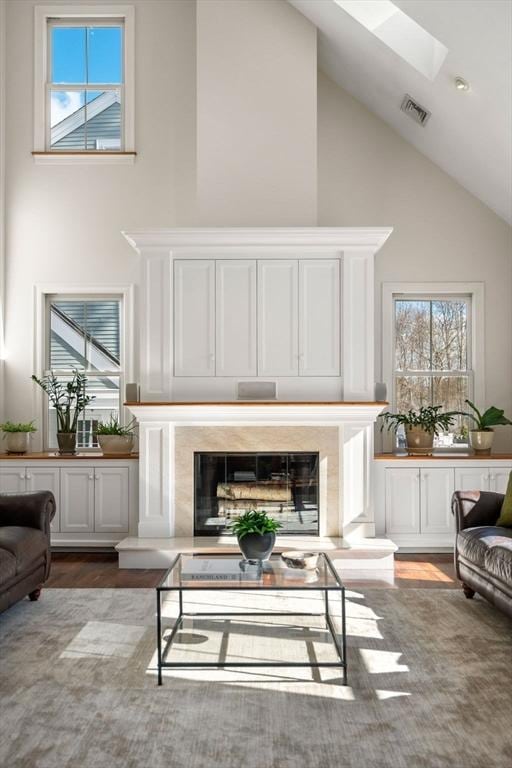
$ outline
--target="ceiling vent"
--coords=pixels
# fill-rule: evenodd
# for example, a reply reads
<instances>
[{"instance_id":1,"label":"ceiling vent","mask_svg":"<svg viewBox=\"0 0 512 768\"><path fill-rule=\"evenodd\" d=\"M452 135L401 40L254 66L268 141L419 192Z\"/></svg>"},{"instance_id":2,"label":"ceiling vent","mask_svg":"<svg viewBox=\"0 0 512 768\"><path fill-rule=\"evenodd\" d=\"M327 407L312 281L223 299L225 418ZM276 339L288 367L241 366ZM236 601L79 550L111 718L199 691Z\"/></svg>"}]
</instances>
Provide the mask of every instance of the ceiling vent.
<instances>
[{"instance_id":1,"label":"ceiling vent","mask_svg":"<svg viewBox=\"0 0 512 768\"><path fill-rule=\"evenodd\" d=\"M425 126L431 115L431 112L416 102L406 93L401 105L401 110L417 123L423 126Z\"/></svg>"}]
</instances>

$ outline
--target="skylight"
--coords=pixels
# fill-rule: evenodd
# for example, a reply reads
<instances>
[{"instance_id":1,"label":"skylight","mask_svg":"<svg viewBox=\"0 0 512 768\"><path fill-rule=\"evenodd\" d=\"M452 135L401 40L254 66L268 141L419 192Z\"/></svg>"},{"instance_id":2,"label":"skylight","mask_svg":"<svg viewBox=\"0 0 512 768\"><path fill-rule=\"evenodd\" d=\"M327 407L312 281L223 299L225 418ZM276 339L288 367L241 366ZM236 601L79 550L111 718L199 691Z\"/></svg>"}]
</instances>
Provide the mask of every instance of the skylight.
<instances>
[{"instance_id":1,"label":"skylight","mask_svg":"<svg viewBox=\"0 0 512 768\"><path fill-rule=\"evenodd\" d=\"M409 64L430 80L434 80L438 73L446 57L448 50L445 46L389 0L334 0L335 3L384 43Z\"/></svg>"}]
</instances>

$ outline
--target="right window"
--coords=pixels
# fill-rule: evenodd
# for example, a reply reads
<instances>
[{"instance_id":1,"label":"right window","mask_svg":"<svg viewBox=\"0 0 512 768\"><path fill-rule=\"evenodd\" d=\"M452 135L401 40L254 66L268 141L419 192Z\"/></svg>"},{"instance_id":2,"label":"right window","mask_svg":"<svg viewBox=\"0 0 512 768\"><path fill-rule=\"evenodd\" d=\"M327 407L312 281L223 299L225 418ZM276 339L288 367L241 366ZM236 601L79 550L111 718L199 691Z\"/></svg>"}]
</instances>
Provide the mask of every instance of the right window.
<instances>
[{"instance_id":1,"label":"right window","mask_svg":"<svg viewBox=\"0 0 512 768\"><path fill-rule=\"evenodd\" d=\"M393 393L394 407L401 412L427 405L442 405L444 410L468 410L464 400L473 396L473 377L471 355L471 296L415 295L393 295L394 354ZM458 416L449 434L440 435L435 443L439 446L467 445L468 430L466 420Z\"/></svg>"}]
</instances>

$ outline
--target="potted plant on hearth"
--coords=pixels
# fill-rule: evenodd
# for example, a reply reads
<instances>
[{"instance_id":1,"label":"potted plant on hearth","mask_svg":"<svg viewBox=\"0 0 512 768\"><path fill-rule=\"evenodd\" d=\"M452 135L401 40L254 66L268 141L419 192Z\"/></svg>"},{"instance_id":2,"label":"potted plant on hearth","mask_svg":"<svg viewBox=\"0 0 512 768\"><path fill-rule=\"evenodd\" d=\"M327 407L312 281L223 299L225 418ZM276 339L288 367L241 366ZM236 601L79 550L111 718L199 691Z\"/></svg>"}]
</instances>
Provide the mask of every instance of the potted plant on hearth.
<instances>
[{"instance_id":1,"label":"potted plant on hearth","mask_svg":"<svg viewBox=\"0 0 512 768\"><path fill-rule=\"evenodd\" d=\"M455 416L460 415L459 412L442 412L442 406L436 406L423 406L417 411L411 409L405 413L396 413L386 412L380 415L383 420L381 428L393 429L396 431L398 427L404 426L408 455L432 455L434 438L442 431L448 431L454 420Z\"/></svg>"},{"instance_id":2,"label":"potted plant on hearth","mask_svg":"<svg viewBox=\"0 0 512 768\"><path fill-rule=\"evenodd\" d=\"M248 510L231 523L230 529L237 536L240 549L246 561L253 562L260 562L269 558L273 550L277 530L282 527L281 523L268 516L265 511Z\"/></svg>"},{"instance_id":3,"label":"potted plant on hearth","mask_svg":"<svg viewBox=\"0 0 512 768\"><path fill-rule=\"evenodd\" d=\"M75 369L71 379L67 381L62 381L51 371L40 379L34 375L31 377L43 390L47 395L51 404L55 410L57 418L57 438L60 454L74 454L76 450L76 438L79 416L96 397L87 395L85 391L87 376Z\"/></svg>"},{"instance_id":4,"label":"potted plant on hearth","mask_svg":"<svg viewBox=\"0 0 512 768\"><path fill-rule=\"evenodd\" d=\"M510 425L512 423L508 418L504 416L504 410L496 407L492 406L482 413L479 410L469 399L464 400L470 408L472 412L462 412L461 414L473 420L477 427L469 430L469 438L470 444L476 454L486 455L490 455L493 442L494 434L492 427L500 425Z\"/></svg>"},{"instance_id":5,"label":"potted plant on hearth","mask_svg":"<svg viewBox=\"0 0 512 768\"><path fill-rule=\"evenodd\" d=\"M134 429L135 417L127 426L122 426L117 415L111 413L109 421L104 423L99 423L95 431L99 444L104 456L113 455L130 454L133 449L134 439Z\"/></svg>"},{"instance_id":6,"label":"potted plant on hearth","mask_svg":"<svg viewBox=\"0 0 512 768\"><path fill-rule=\"evenodd\" d=\"M7 454L24 454L28 452L31 434L37 431L33 421L26 423L15 423L8 421L0 425L0 429L3 433L3 436L6 441Z\"/></svg>"}]
</instances>

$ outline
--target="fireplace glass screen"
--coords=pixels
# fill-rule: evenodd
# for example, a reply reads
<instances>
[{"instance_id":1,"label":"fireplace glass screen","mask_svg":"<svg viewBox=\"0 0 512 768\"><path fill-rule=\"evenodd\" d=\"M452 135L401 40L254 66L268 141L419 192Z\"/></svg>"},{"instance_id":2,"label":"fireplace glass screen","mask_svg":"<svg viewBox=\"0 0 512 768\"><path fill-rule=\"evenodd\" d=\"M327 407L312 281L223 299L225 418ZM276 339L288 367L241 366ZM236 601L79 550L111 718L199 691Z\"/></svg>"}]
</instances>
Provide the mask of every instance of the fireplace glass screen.
<instances>
[{"instance_id":1,"label":"fireplace glass screen","mask_svg":"<svg viewBox=\"0 0 512 768\"><path fill-rule=\"evenodd\" d=\"M212 535L229 532L229 523L248 510L263 510L283 524L279 532L293 534L318 534L319 526L319 453L222 453L205 452L194 454L195 507L194 526L196 535Z\"/></svg>"}]
</instances>

